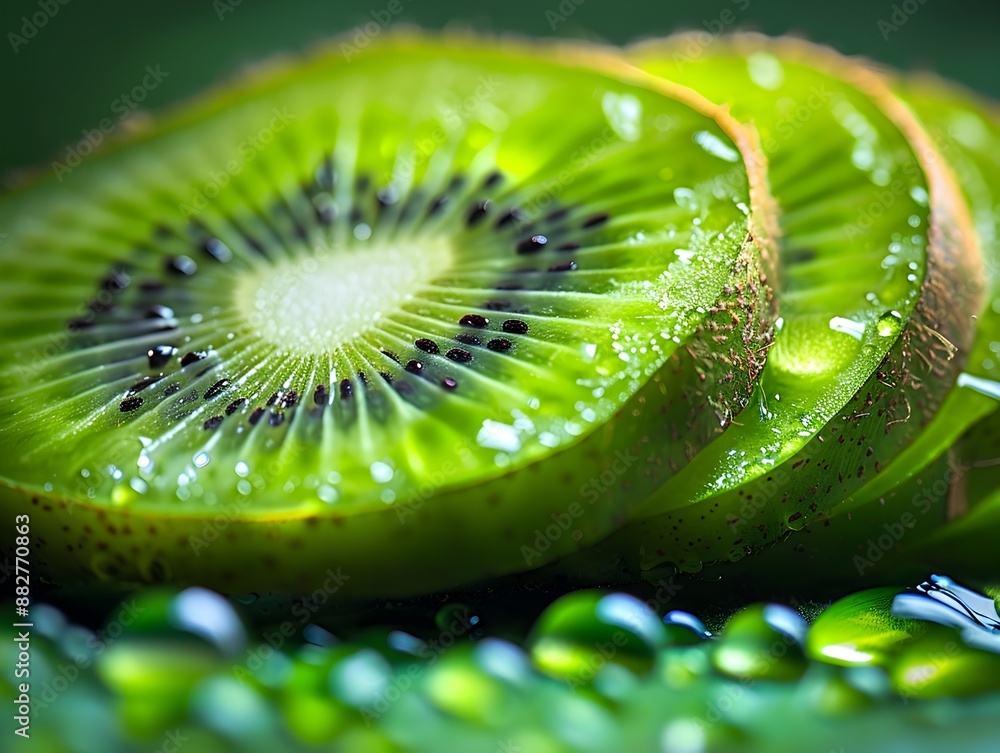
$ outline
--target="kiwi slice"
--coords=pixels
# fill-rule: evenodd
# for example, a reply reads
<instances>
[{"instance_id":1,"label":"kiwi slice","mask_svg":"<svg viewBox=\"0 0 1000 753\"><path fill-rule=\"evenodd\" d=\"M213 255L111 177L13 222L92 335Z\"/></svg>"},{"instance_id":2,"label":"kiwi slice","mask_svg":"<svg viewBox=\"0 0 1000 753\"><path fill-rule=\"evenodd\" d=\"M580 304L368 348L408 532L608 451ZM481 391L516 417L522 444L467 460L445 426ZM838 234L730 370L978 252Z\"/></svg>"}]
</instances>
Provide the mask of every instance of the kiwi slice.
<instances>
[{"instance_id":1,"label":"kiwi slice","mask_svg":"<svg viewBox=\"0 0 1000 753\"><path fill-rule=\"evenodd\" d=\"M943 453L974 423L989 420L1000 406L1000 245L1000 116L995 103L986 101L954 84L926 75L900 78L892 82L894 90L914 109L955 174L970 208L983 255L983 274L964 280L956 293L960 298L984 292L982 306L975 319L974 339L957 388L952 391L931 424L891 466L845 506L849 509L884 495L894 486L918 472L927 460ZM1000 454L1000 443L988 442L973 448L980 460ZM984 430L979 438L986 439L990 433Z\"/></svg>"},{"instance_id":2,"label":"kiwi slice","mask_svg":"<svg viewBox=\"0 0 1000 753\"><path fill-rule=\"evenodd\" d=\"M598 50L543 49L481 40L398 36L346 61L335 51L272 67L199 100L91 158L69 175L38 179L0 200L0 229L8 235L0 308L0 492L6 512L31 511L35 567L63 583L91 579L197 582L228 591L312 589L333 568L345 575L340 593L362 596L424 592L531 567L600 539L627 520L631 508L721 431L746 406L769 343L772 316L763 162L751 132L697 94L635 70ZM593 477L614 461L613 481L589 492ZM531 557L524 550L555 523L558 529ZM690 432L679 432L676 419L691 416Z\"/></svg>"},{"instance_id":3,"label":"kiwi slice","mask_svg":"<svg viewBox=\"0 0 1000 753\"><path fill-rule=\"evenodd\" d=\"M699 89L710 98L730 103L736 116L756 123L770 164L770 184L782 211L780 320L753 402L734 425L642 505L641 520L614 537L606 549L646 569L667 562L684 570L699 570L704 562L738 559L826 514L887 466L931 422L957 377L972 338L972 317L980 310L980 293L966 286L979 272L979 257L971 220L954 180L924 129L871 70L834 52L795 40L774 40L756 35L738 35L719 42L694 62L679 53L688 42L684 36L634 48L630 57L642 68Z\"/></svg>"}]
</instances>

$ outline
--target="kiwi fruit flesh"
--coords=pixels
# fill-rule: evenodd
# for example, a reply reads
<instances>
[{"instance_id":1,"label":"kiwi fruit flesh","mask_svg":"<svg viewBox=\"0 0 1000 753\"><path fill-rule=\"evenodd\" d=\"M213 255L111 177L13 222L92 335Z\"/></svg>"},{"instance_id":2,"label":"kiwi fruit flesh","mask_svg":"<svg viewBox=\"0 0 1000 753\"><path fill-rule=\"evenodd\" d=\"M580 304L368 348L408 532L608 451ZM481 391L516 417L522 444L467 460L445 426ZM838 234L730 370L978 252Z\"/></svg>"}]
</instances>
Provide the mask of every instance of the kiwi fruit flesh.
<instances>
[{"instance_id":1,"label":"kiwi fruit flesh","mask_svg":"<svg viewBox=\"0 0 1000 753\"><path fill-rule=\"evenodd\" d=\"M605 537L677 467L718 434L747 404L766 354L774 314L764 164L752 131L686 88L662 82L600 52L402 34L345 61L334 49L292 64L276 64L177 110L89 159L69 175L32 179L0 200L0 229L9 236L0 293L0 503L7 512L31 511L35 566L54 581L197 582L226 591L307 589L332 569L344 574L342 595L416 594L532 567ZM612 482L585 492L609 458L624 458ZM683 391L691 374L709 385L695 406ZM554 524L561 527L532 558L523 549ZM679 436L670 416L696 414L691 435Z\"/></svg>"},{"instance_id":2,"label":"kiwi fruit flesh","mask_svg":"<svg viewBox=\"0 0 1000 753\"><path fill-rule=\"evenodd\" d=\"M982 273L957 282L952 298L983 294L964 368L936 414L917 437L875 476L821 520L796 532L735 568L719 566L717 571L747 584L780 581L792 587L806 587L815 572L822 571L825 586L840 589L902 582L926 577L927 562L959 579L991 579L1000 565L992 543L1000 518L1000 436L994 414L1000 405L1000 366L996 357L1000 335L1000 259L998 198L1000 194L1000 117L995 106L958 86L924 74L890 77L890 88L914 110L941 155L953 170L970 209L983 257Z\"/></svg>"},{"instance_id":3,"label":"kiwi fruit flesh","mask_svg":"<svg viewBox=\"0 0 1000 753\"><path fill-rule=\"evenodd\" d=\"M954 180L926 132L872 70L823 48L795 40L776 40L756 35L738 35L721 40L695 61L677 53L686 46L686 36L634 47L630 58L643 69L696 88L710 98L731 104L735 116L755 122L769 163L769 181L781 211L779 318L767 363L751 403L737 423L708 446L643 504L638 519L603 545L610 557L630 570L663 567L698 571L706 562L734 560L774 543L780 536L826 516L888 465L933 419L960 372L971 343L973 318L980 308L981 291L954 296L979 274L978 248L966 206ZM592 558L587 566L604 567Z\"/></svg>"}]
</instances>

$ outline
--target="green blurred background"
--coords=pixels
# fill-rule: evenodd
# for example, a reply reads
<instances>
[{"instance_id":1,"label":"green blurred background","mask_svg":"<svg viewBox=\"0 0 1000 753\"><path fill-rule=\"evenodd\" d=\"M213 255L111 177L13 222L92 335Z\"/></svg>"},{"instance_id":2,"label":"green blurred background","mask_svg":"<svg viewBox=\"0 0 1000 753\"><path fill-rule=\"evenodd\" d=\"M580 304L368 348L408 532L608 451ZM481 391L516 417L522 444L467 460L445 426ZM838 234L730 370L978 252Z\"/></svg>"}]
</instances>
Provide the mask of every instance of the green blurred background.
<instances>
[{"instance_id":1,"label":"green blurred background","mask_svg":"<svg viewBox=\"0 0 1000 753\"><path fill-rule=\"evenodd\" d=\"M179 100L254 61L279 52L294 51L372 20L396 1L402 6L391 25L413 24L433 28L465 28L541 36L582 37L618 43L664 34L680 29L754 29L773 34L795 32L853 54L862 54L900 67L931 69L1000 98L998 35L1000 31L1000 4L994 0L845 0L817 3L775 0L515 0L479 4L452 0L271 0L4 0L0 5L0 170L42 162L61 154L61 148L107 117L117 118L111 107L120 94L141 83L147 66L157 66L169 76L141 103L145 110ZM45 23L36 27L33 17Z\"/></svg>"}]
</instances>

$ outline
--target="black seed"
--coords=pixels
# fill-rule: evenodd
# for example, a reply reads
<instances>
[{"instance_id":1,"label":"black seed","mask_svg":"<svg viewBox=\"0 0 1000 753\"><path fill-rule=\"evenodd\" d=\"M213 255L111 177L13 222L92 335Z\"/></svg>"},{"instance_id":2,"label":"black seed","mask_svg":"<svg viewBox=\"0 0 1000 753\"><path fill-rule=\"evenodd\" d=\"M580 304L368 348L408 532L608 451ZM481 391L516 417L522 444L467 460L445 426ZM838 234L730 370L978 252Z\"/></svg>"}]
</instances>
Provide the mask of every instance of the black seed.
<instances>
[{"instance_id":1,"label":"black seed","mask_svg":"<svg viewBox=\"0 0 1000 753\"><path fill-rule=\"evenodd\" d=\"M490 202L488 201L481 201L474 205L467 216L467 224L469 227L473 227L482 221L486 216L488 212L488 206Z\"/></svg>"},{"instance_id":2,"label":"black seed","mask_svg":"<svg viewBox=\"0 0 1000 753\"><path fill-rule=\"evenodd\" d=\"M492 311L505 311L510 309L512 305L510 301L500 300L489 300L482 303L482 308Z\"/></svg>"},{"instance_id":3,"label":"black seed","mask_svg":"<svg viewBox=\"0 0 1000 753\"><path fill-rule=\"evenodd\" d=\"M183 276L193 276L197 271L197 264L189 257L182 255L167 260L165 267L167 271L176 274Z\"/></svg>"},{"instance_id":4,"label":"black seed","mask_svg":"<svg viewBox=\"0 0 1000 753\"><path fill-rule=\"evenodd\" d=\"M210 400L215 398L222 394L229 385L230 383L228 379L220 379L215 383L205 392L204 397L205 400Z\"/></svg>"},{"instance_id":5,"label":"black seed","mask_svg":"<svg viewBox=\"0 0 1000 753\"><path fill-rule=\"evenodd\" d=\"M143 398L136 396L126 398L120 404L120 412L130 412L135 410L142 406L143 402Z\"/></svg>"},{"instance_id":6,"label":"black seed","mask_svg":"<svg viewBox=\"0 0 1000 753\"><path fill-rule=\"evenodd\" d=\"M281 396L279 406L285 408L289 408L295 406L299 401L299 393L295 390L289 390Z\"/></svg>"},{"instance_id":7,"label":"black seed","mask_svg":"<svg viewBox=\"0 0 1000 753\"><path fill-rule=\"evenodd\" d=\"M489 319L478 314L466 314L459 321L460 325L477 328L483 328L489 325Z\"/></svg>"},{"instance_id":8,"label":"black seed","mask_svg":"<svg viewBox=\"0 0 1000 753\"><path fill-rule=\"evenodd\" d=\"M454 378L450 377L445 377L441 383L444 388L451 390L456 388L458 383Z\"/></svg>"},{"instance_id":9,"label":"black seed","mask_svg":"<svg viewBox=\"0 0 1000 753\"><path fill-rule=\"evenodd\" d=\"M376 195L376 199L381 209L386 208L397 203L399 199L399 195L396 190L389 188L385 188L378 191Z\"/></svg>"},{"instance_id":10,"label":"black seed","mask_svg":"<svg viewBox=\"0 0 1000 753\"><path fill-rule=\"evenodd\" d=\"M486 187L492 187L498 184L502 180L503 176L501 172L497 171L493 171L487 175L482 184Z\"/></svg>"},{"instance_id":11,"label":"black seed","mask_svg":"<svg viewBox=\"0 0 1000 753\"><path fill-rule=\"evenodd\" d=\"M281 395L280 391L275 393L273 393L266 403L267 406L271 406L275 404L279 399Z\"/></svg>"},{"instance_id":12,"label":"black seed","mask_svg":"<svg viewBox=\"0 0 1000 753\"><path fill-rule=\"evenodd\" d=\"M150 368L159 368L167 364L169 361L177 352L175 347L170 345L158 345L147 351L147 357Z\"/></svg>"},{"instance_id":13,"label":"black seed","mask_svg":"<svg viewBox=\"0 0 1000 753\"><path fill-rule=\"evenodd\" d=\"M326 190L331 190L335 184L336 176L336 172L331 160L328 157L317 169L315 175L315 181L317 186Z\"/></svg>"},{"instance_id":14,"label":"black seed","mask_svg":"<svg viewBox=\"0 0 1000 753\"><path fill-rule=\"evenodd\" d=\"M333 204L327 204L323 203L314 207L314 213L317 221L321 224L327 226L331 225L334 223L336 216L336 211Z\"/></svg>"},{"instance_id":15,"label":"black seed","mask_svg":"<svg viewBox=\"0 0 1000 753\"><path fill-rule=\"evenodd\" d=\"M568 242L562 244L558 246L557 251L571 251L579 249L582 245L578 242Z\"/></svg>"},{"instance_id":16,"label":"black seed","mask_svg":"<svg viewBox=\"0 0 1000 753\"><path fill-rule=\"evenodd\" d=\"M204 430L213 430L219 427L225 418L219 414L208 419L204 423Z\"/></svg>"},{"instance_id":17,"label":"black seed","mask_svg":"<svg viewBox=\"0 0 1000 753\"><path fill-rule=\"evenodd\" d=\"M125 289L131 283L131 278L125 269L115 269L101 283L102 288L110 292L117 292Z\"/></svg>"},{"instance_id":18,"label":"black seed","mask_svg":"<svg viewBox=\"0 0 1000 753\"><path fill-rule=\"evenodd\" d=\"M455 174L449 182L447 190L454 191L461 187L465 182L465 177L460 174Z\"/></svg>"},{"instance_id":19,"label":"black seed","mask_svg":"<svg viewBox=\"0 0 1000 753\"><path fill-rule=\"evenodd\" d=\"M181 386L179 382L174 382L167 386L167 387L164 391L164 396L172 396L180 390Z\"/></svg>"},{"instance_id":20,"label":"black seed","mask_svg":"<svg viewBox=\"0 0 1000 753\"><path fill-rule=\"evenodd\" d=\"M400 359L394 352L386 350L382 350L381 353L389 358L393 361L397 363L401 363Z\"/></svg>"},{"instance_id":21,"label":"black seed","mask_svg":"<svg viewBox=\"0 0 1000 753\"><path fill-rule=\"evenodd\" d=\"M490 340L487 344L487 348L493 351L500 352L505 352L510 350L513 344L510 340L501 338L499 338Z\"/></svg>"},{"instance_id":22,"label":"black seed","mask_svg":"<svg viewBox=\"0 0 1000 753\"><path fill-rule=\"evenodd\" d=\"M180 364L182 368L202 360L206 358L208 354L203 351L194 351L186 353L181 359Z\"/></svg>"},{"instance_id":23,"label":"black seed","mask_svg":"<svg viewBox=\"0 0 1000 753\"><path fill-rule=\"evenodd\" d=\"M504 212L498 219L494 227L500 228L516 222L519 222L524 219L524 216L520 209L513 207Z\"/></svg>"},{"instance_id":24,"label":"black seed","mask_svg":"<svg viewBox=\"0 0 1000 753\"><path fill-rule=\"evenodd\" d=\"M460 363L467 363L473 360L473 354L466 350L461 348L453 348L447 351L446 356L453 361Z\"/></svg>"},{"instance_id":25,"label":"black seed","mask_svg":"<svg viewBox=\"0 0 1000 753\"><path fill-rule=\"evenodd\" d=\"M584 220L581 227L588 228L598 227L608 221L609 217L609 213L599 213L591 216Z\"/></svg>"},{"instance_id":26,"label":"black seed","mask_svg":"<svg viewBox=\"0 0 1000 753\"><path fill-rule=\"evenodd\" d=\"M514 291L521 290L524 288L521 284L513 282L504 282L495 286L495 289L499 291Z\"/></svg>"},{"instance_id":27,"label":"black seed","mask_svg":"<svg viewBox=\"0 0 1000 753\"><path fill-rule=\"evenodd\" d=\"M139 284L139 288L144 292L153 292L162 290L166 285L160 280L154 280L150 279L144 281Z\"/></svg>"},{"instance_id":28,"label":"black seed","mask_svg":"<svg viewBox=\"0 0 1000 753\"><path fill-rule=\"evenodd\" d=\"M438 354L440 351L438 345L432 340L425 338L420 338L414 341L414 345L419 349L430 354Z\"/></svg>"},{"instance_id":29,"label":"black seed","mask_svg":"<svg viewBox=\"0 0 1000 753\"><path fill-rule=\"evenodd\" d=\"M351 382L346 378L341 380L339 384L339 391L341 399L347 399L352 397L353 392L353 388Z\"/></svg>"},{"instance_id":30,"label":"black seed","mask_svg":"<svg viewBox=\"0 0 1000 753\"><path fill-rule=\"evenodd\" d=\"M515 319L510 319L503 322L502 329L505 332L513 334L524 334L528 332L529 327L527 323L521 320Z\"/></svg>"},{"instance_id":31,"label":"black seed","mask_svg":"<svg viewBox=\"0 0 1000 753\"><path fill-rule=\"evenodd\" d=\"M447 202L449 198L445 195L440 195L433 200L428 208L427 215L432 216L441 210L441 209Z\"/></svg>"},{"instance_id":32,"label":"black seed","mask_svg":"<svg viewBox=\"0 0 1000 753\"><path fill-rule=\"evenodd\" d=\"M158 382L163 377L159 377L144 376L134 384L132 386L127 393L127 397L135 394Z\"/></svg>"},{"instance_id":33,"label":"black seed","mask_svg":"<svg viewBox=\"0 0 1000 753\"><path fill-rule=\"evenodd\" d=\"M359 371L357 374L358 377L363 386L368 387L369 381L367 375L364 371Z\"/></svg>"},{"instance_id":34,"label":"black seed","mask_svg":"<svg viewBox=\"0 0 1000 753\"><path fill-rule=\"evenodd\" d=\"M248 402L246 398L241 397L231 402L226 408L225 412L227 416L230 415L243 408Z\"/></svg>"},{"instance_id":35,"label":"black seed","mask_svg":"<svg viewBox=\"0 0 1000 753\"><path fill-rule=\"evenodd\" d=\"M392 384L394 380L392 375L387 372L379 372L380 377L388 384Z\"/></svg>"},{"instance_id":36,"label":"black seed","mask_svg":"<svg viewBox=\"0 0 1000 753\"><path fill-rule=\"evenodd\" d=\"M256 239L248 235L244 234L244 240L254 252L262 256L267 257L268 255L264 245Z\"/></svg>"},{"instance_id":37,"label":"black seed","mask_svg":"<svg viewBox=\"0 0 1000 753\"><path fill-rule=\"evenodd\" d=\"M480 346L482 343L478 336L467 333L460 333L455 336L455 340L464 344L474 346Z\"/></svg>"},{"instance_id":38,"label":"black seed","mask_svg":"<svg viewBox=\"0 0 1000 753\"><path fill-rule=\"evenodd\" d=\"M414 359L407 362L404 368L410 373L419 374L425 369L423 363Z\"/></svg>"},{"instance_id":39,"label":"black seed","mask_svg":"<svg viewBox=\"0 0 1000 753\"><path fill-rule=\"evenodd\" d=\"M564 207L554 210L547 215L546 219L553 222L561 220L565 218L569 211L569 209Z\"/></svg>"},{"instance_id":40,"label":"black seed","mask_svg":"<svg viewBox=\"0 0 1000 753\"><path fill-rule=\"evenodd\" d=\"M248 418L248 422L252 425L256 425L264 415L266 409L259 407L252 412Z\"/></svg>"},{"instance_id":41,"label":"black seed","mask_svg":"<svg viewBox=\"0 0 1000 753\"><path fill-rule=\"evenodd\" d=\"M326 385L320 384L315 387L313 398L315 405L325 406L329 401L329 396Z\"/></svg>"},{"instance_id":42,"label":"black seed","mask_svg":"<svg viewBox=\"0 0 1000 753\"><path fill-rule=\"evenodd\" d=\"M268 421L270 425L276 427L280 425L284 422L285 414L280 411L274 411L269 414Z\"/></svg>"},{"instance_id":43,"label":"black seed","mask_svg":"<svg viewBox=\"0 0 1000 753\"><path fill-rule=\"evenodd\" d=\"M95 323L93 318L81 318L69 320L67 323L67 328L71 333L92 327Z\"/></svg>"},{"instance_id":44,"label":"black seed","mask_svg":"<svg viewBox=\"0 0 1000 753\"><path fill-rule=\"evenodd\" d=\"M147 319L171 319L175 318L175 312L169 307L157 304L152 306L147 309L145 317Z\"/></svg>"},{"instance_id":45,"label":"black seed","mask_svg":"<svg viewBox=\"0 0 1000 753\"><path fill-rule=\"evenodd\" d=\"M223 263L229 262L233 258L233 254L230 248L218 238L211 238L204 242L202 249L205 253L217 261Z\"/></svg>"},{"instance_id":46,"label":"black seed","mask_svg":"<svg viewBox=\"0 0 1000 753\"><path fill-rule=\"evenodd\" d=\"M536 253L544 247L548 239L543 235L536 234L522 241L518 244L516 249L518 254L527 254Z\"/></svg>"},{"instance_id":47,"label":"black seed","mask_svg":"<svg viewBox=\"0 0 1000 753\"><path fill-rule=\"evenodd\" d=\"M549 267L548 270L550 272L558 272L573 271L577 269L577 265L575 261L570 261L558 264Z\"/></svg>"}]
</instances>

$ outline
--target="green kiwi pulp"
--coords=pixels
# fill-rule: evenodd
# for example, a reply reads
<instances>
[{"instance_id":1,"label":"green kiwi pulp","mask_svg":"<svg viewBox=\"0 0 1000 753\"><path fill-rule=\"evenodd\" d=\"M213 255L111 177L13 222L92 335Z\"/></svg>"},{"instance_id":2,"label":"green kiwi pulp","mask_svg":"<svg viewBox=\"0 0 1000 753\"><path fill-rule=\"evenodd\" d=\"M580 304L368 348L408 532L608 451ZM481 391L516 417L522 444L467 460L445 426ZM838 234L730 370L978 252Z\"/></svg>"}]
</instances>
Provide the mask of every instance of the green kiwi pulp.
<instances>
[{"instance_id":1,"label":"green kiwi pulp","mask_svg":"<svg viewBox=\"0 0 1000 753\"><path fill-rule=\"evenodd\" d=\"M681 37L634 48L630 57L642 68L701 90L711 99L732 103L734 116L755 121L767 156L771 186L781 210L779 316L774 343L753 400L737 422L643 504L637 521L615 536L604 548L645 570L666 563L684 570L699 570L705 562L738 559L823 516L874 477L931 422L965 361L981 294L973 290L957 298L953 293L979 274L978 250L967 209L952 177L921 126L871 71L828 50L794 41L740 35L719 43L694 61L681 54L687 39Z\"/></svg>"},{"instance_id":2,"label":"green kiwi pulp","mask_svg":"<svg viewBox=\"0 0 1000 753\"><path fill-rule=\"evenodd\" d=\"M347 61L332 53L270 70L211 95L86 161L72 173L35 181L0 200L0 228L7 234L0 300L0 481L5 509L31 512L35 566L60 582L90 579L198 582L225 590L298 590L332 567L342 572L345 595L415 594L534 566L598 540L625 522L634 506L729 424L748 402L770 341L773 312L761 157L750 131L688 89L660 82L596 51L554 51L472 40L397 37ZM586 493L591 477L619 457L627 459L611 484ZM571 519L533 558L524 553L540 529ZM690 431L678 437L675 418L688 418Z\"/></svg>"},{"instance_id":3,"label":"green kiwi pulp","mask_svg":"<svg viewBox=\"0 0 1000 753\"><path fill-rule=\"evenodd\" d=\"M970 209L983 254L983 273L957 283L952 298L986 293L974 322L974 336L963 370L937 413L918 436L872 479L831 511L830 517L806 527L743 563L737 571L726 567L727 579L762 583L779 578L793 588L806 586L813 573L823 571L824 583L842 588L920 579L928 565L969 578L990 578L1000 566L993 543L1000 515L1000 436L994 415L1000 404L1000 227L1000 117L995 106L954 85L923 75L890 78L892 89L915 111L937 148L954 171Z\"/></svg>"}]
</instances>

